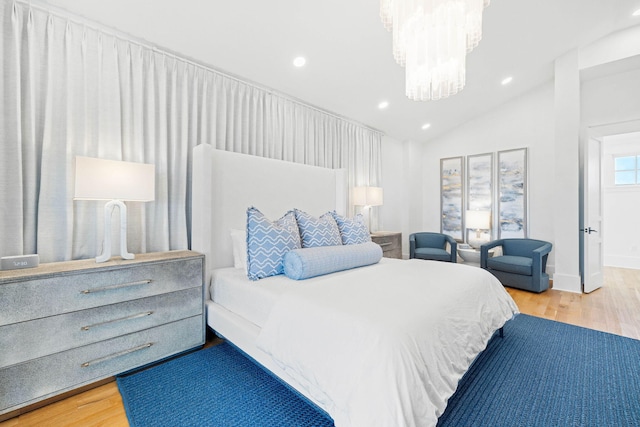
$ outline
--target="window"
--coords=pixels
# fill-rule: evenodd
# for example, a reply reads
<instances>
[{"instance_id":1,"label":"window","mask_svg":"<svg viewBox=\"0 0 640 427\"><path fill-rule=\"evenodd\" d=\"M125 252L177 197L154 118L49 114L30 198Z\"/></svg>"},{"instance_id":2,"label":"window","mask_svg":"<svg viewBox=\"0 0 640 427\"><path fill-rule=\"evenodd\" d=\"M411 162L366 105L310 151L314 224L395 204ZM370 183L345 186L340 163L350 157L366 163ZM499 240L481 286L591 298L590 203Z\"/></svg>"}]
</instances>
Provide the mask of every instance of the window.
<instances>
[{"instance_id":1,"label":"window","mask_svg":"<svg viewBox=\"0 0 640 427\"><path fill-rule=\"evenodd\" d=\"M615 185L635 185L640 184L640 155L635 155L631 156L614 157L615 171Z\"/></svg>"}]
</instances>

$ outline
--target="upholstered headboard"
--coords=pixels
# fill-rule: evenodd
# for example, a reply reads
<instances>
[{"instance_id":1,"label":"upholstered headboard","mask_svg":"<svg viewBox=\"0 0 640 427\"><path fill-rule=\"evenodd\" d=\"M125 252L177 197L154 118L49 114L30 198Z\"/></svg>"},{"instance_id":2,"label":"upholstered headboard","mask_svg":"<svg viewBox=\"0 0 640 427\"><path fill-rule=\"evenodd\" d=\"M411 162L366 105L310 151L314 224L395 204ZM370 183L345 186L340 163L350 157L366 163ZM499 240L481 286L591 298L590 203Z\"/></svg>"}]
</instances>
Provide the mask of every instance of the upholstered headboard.
<instances>
[{"instance_id":1,"label":"upholstered headboard","mask_svg":"<svg viewBox=\"0 0 640 427\"><path fill-rule=\"evenodd\" d=\"M334 209L341 215L346 213L348 191L345 170L324 168L213 149L210 145L204 144L194 148L193 157L192 206L192 225L191 240L192 250L206 254L207 281L213 268L233 266L232 244L230 234L230 229L246 229L246 209L253 205L273 220L278 219L288 210L297 208L317 216Z\"/></svg>"}]
</instances>

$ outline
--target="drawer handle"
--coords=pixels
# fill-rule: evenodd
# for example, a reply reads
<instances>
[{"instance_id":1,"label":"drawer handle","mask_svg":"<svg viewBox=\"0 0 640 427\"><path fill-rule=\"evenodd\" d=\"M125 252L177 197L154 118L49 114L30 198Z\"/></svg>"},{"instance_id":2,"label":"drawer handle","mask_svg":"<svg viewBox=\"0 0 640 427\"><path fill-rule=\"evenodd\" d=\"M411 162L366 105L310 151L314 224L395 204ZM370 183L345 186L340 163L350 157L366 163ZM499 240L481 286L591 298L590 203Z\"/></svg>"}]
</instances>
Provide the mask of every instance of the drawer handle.
<instances>
[{"instance_id":1,"label":"drawer handle","mask_svg":"<svg viewBox=\"0 0 640 427\"><path fill-rule=\"evenodd\" d=\"M140 313L124 317L111 320L81 327L81 331L87 331L93 328L118 322L135 319L148 316L154 313L152 311L148 311L146 312Z\"/></svg>"},{"instance_id":2,"label":"drawer handle","mask_svg":"<svg viewBox=\"0 0 640 427\"><path fill-rule=\"evenodd\" d=\"M392 242L386 242L382 243L379 243L379 246L383 247L385 246L389 246L393 244Z\"/></svg>"},{"instance_id":3,"label":"drawer handle","mask_svg":"<svg viewBox=\"0 0 640 427\"><path fill-rule=\"evenodd\" d=\"M126 350L116 353L100 358L87 362L81 364L81 367L84 368L89 367L93 365L108 361L122 356L142 350L146 349L151 347L155 343L146 343L146 344Z\"/></svg>"},{"instance_id":4,"label":"drawer handle","mask_svg":"<svg viewBox=\"0 0 640 427\"><path fill-rule=\"evenodd\" d=\"M134 282L130 282L116 285L102 287L98 288L88 289L80 291L81 294L87 294L108 291L123 288L137 286L151 283L153 281L149 279Z\"/></svg>"}]
</instances>

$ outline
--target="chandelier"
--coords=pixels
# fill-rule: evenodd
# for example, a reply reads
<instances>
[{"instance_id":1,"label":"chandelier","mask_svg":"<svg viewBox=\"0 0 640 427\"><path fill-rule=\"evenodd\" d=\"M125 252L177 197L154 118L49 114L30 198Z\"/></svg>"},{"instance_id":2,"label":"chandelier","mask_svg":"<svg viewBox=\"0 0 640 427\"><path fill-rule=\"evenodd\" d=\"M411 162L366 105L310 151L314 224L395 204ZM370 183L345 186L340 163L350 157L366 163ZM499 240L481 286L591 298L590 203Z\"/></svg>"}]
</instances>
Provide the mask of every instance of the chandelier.
<instances>
[{"instance_id":1,"label":"chandelier","mask_svg":"<svg viewBox=\"0 0 640 427\"><path fill-rule=\"evenodd\" d=\"M483 9L490 4L490 0L380 0L380 12L382 21L386 29L393 32L393 55L397 63L406 68L406 94L410 99L420 101L441 99L455 94L465 87L466 54L477 46L482 36L482 17Z\"/></svg>"}]
</instances>

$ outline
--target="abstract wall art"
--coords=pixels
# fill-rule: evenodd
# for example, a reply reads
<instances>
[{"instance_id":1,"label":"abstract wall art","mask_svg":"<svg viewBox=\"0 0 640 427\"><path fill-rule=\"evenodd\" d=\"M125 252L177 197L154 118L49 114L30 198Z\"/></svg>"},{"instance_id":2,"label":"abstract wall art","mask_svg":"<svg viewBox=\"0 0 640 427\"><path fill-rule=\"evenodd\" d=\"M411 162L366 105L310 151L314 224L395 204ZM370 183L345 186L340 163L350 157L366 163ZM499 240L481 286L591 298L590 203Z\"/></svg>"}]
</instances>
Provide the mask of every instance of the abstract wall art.
<instances>
[{"instance_id":1,"label":"abstract wall art","mask_svg":"<svg viewBox=\"0 0 640 427\"><path fill-rule=\"evenodd\" d=\"M492 213L491 217L493 217L493 195L494 187L493 182L494 170L493 166L495 154L491 153L482 154L467 156L467 168L466 172L467 180L467 196L466 201L467 205L466 210L477 211L488 211ZM469 241L468 234L465 241ZM490 235L486 237L489 239Z\"/></svg>"},{"instance_id":2,"label":"abstract wall art","mask_svg":"<svg viewBox=\"0 0 640 427\"><path fill-rule=\"evenodd\" d=\"M445 234L449 235L458 241L463 241L464 237L463 230L463 222L464 168L464 157L441 158L440 167L441 193L441 232Z\"/></svg>"},{"instance_id":3,"label":"abstract wall art","mask_svg":"<svg viewBox=\"0 0 640 427\"><path fill-rule=\"evenodd\" d=\"M527 148L516 149L501 151L498 152L498 207L499 214L498 219L498 238L528 238L527 221L528 212L527 201Z\"/></svg>"}]
</instances>

